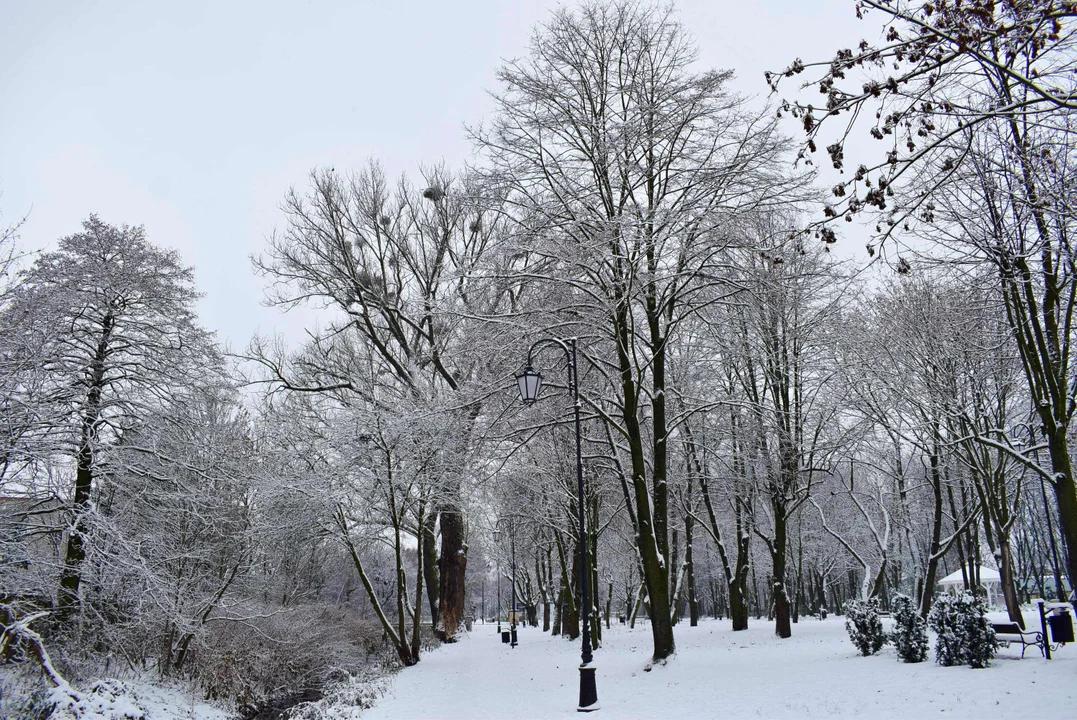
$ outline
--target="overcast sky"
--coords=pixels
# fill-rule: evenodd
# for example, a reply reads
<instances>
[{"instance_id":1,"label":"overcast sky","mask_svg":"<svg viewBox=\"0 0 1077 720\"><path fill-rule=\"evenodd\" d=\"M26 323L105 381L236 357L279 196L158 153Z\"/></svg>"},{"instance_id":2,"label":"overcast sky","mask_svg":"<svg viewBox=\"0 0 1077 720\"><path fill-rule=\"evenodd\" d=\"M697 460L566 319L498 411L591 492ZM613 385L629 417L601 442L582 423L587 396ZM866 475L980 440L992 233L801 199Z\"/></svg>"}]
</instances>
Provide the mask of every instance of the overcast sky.
<instances>
[{"instance_id":1,"label":"overcast sky","mask_svg":"<svg viewBox=\"0 0 1077 720\"><path fill-rule=\"evenodd\" d=\"M261 307L263 281L252 274L248 259L282 221L279 202L290 185L302 186L311 168L328 164L342 172L377 157L394 176L436 160L458 167L472 156L462 126L479 122L492 107L485 93L495 88L494 72L503 59L525 55L530 32L559 3L536 0L379 1L235 2L35 2L0 0L0 211L7 222L29 211L21 242L26 249L47 248L58 237L75 232L91 212L112 224L144 224L153 243L177 249L196 270L202 322L239 350L256 330L296 336L304 319L286 320L275 310ZM702 66L735 69L737 90L766 98L763 71L780 69L796 57L822 60L865 35L877 40L876 26L855 20L852 0L687 0L677 3L680 17L699 43Z\"/></svg>"}]
</instances>

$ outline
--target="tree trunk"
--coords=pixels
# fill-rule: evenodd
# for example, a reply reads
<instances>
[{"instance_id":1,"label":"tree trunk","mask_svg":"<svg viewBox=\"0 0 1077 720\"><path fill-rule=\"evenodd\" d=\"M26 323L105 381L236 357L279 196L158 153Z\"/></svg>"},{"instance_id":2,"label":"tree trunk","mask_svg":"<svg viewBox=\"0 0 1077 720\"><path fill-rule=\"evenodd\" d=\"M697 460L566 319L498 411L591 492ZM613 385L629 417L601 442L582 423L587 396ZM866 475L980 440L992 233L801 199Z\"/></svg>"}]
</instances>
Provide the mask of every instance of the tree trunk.
<instances>
[{"instance_id":1,"label":"tree trunk","mask_svg":"<svg viewBox=\"0 0 1077 720\"><path fill-rule=\"evenodd\" d=\"M771 582L773 590L775 629L776 634L782 639L791 637L790 610L786 587L786 519L783 507L774 507L774 537L772 541L772 575Z\"/></svg>"},{"instance_id":2,"label":"tree trunk","mask_svg":"<svg viewBox=\"0 0 1077 720\"><path fill-rule=\"evenodd\" d=\"M69 617L78 605L82 565L85 558L85 537L89 529L86 517L90 510L90 502L94 473L94 448L97 438L97 426L100 416L105 377L105 361L107 357L115 318L108 312L102 320L102 329L95 352L90 364L90 383L82 417L80 441L76 458L76 473L72 509L75 521L69 534L58 594L59 613L61 618Z\"/></svg>"},{"instance_id":3,"label":"tree trunk","mask_svg":"<svg viewBox=\"0 0 1077 720\"><path fill-rule=\"evenodd\" d=\"M942 481L939 465L939 458L937 450L931 454L929 460L934 506L933 512L932 535L928 556L927 570L923 581L920 614L926 619L931 608L936 580L943 514Z\"/></svg>"},{"instance_id":4,"label":"tree trunk","mask_svg":"<svg viewBox=\"0 0 1077 720\"><path fill-rule=\"evenodd\" d=\"M435 525L437 520L437 512L431 512L426 517L422 525L422 536L421 540L422 550L425 561L423 565L424 579L431 620L431 628L435 633L438 629L439 615L438 605L440 589L439 559L437 551Z\"/></svg>"},{"instance_id":5,"label":"tree trunk","mask_svg":"<svg viewBox=\"0 0 1077 720\"><path fill-rule=\"evenodd\" d=\"M440 516L441 533L440 586L438 599L439 613L439 625L438 636L444 642L456 642L465 607L465 588L467 557L464 536L463 518L459 509L452 505L446 505L441 509Z\"/></svg>"},{"instance_id":6,"label":"tree trunk","mask_svg":"<svg viewBox=\"0 0 1077 720\"><path fill-rule=\"evenodd\" d=\"M1066 546L1066 564L1071 588L1077 589L1077 524L1077 486L1074 481L1072 461L1069 452L1065 426L1061 426L1048 437L1048 446L1055 478L1055 487L1060 531ZM1063 594L1062 588L1058 588L1059 596Z\"/></svg>"},{"instance_id":7,"label":"tree trunk","mask_svg":"<svg viewBox=\"0 0 1077 720\"><path fill-rule=\"evenodd\" d=\"M679 576L680 572L679 557L679 534L676 528L672 532L670 576L670 594L673 610L671 616L671 624L675 625L679 622L683 615L684 605Z\"/></svg>"},{"instance_id":8,"label":"tree trunk","mask_svg":"<svg viewBox=\"0 0 1077 720\"><path fill-rule=\"evenodd\" d=\"M1024 629L1024 622L1014 580L1012 555L1009 538L1004 536L999 536L1000 573L1002 590L1010 620Z\"/></svg>"},{"instance_id":9,"label":"tree trunk","mask_svg":"<svg viewBox=\"0 0 1077 720\"><path fill-rule=\"evenodd\" d=\"M687 577L687 598L689 610L690 626L697 627L699 618L699 609L696 594L693 555L693 528L694 520L692 514L686 514L685 519L685 561ZM689 498L691 493L689 488Z\"/></svg>"}]
</instances>

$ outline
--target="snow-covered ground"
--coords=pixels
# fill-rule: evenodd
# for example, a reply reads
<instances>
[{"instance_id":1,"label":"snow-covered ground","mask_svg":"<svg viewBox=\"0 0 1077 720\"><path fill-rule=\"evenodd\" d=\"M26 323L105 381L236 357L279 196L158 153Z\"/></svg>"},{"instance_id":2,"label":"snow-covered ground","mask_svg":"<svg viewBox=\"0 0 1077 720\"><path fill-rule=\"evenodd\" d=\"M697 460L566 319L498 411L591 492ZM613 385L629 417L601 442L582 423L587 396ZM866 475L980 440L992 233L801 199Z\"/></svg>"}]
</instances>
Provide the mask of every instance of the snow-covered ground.
<instances>
[{"instance_id":1,"label":"snow-covered ground","mask_svg":"<svg viewBox=\"0 0 1077 720\"><path fill-rule=\"evenodd\" d=\"M0 667L0 720L26 720L38 716L44 707L56 703L48 720L231 720L233 715L202 700L201 695L191 688L167 687L147 681L110 679L94 682L77 689L68 686L50 689L43 679L35 677L33 684L28 684L25 676L18 678L15 671L21 669L9 665ZM34 675L26 666L21 671ZM36 701L32 700L31 694L38 695Z\"/></svg>"},{"instance_id":2,"label":"snow-covered ground","mask_svg":"<svg viewBox=\"0 0 1077 720\"><path fill-rule=\"evenodd\" d=\"M841 617L820 621L808 617L794 626L794 637L783 641L774 636L770 622L752 620L748 630L733 634L727 621L703 621L696 629L683 622L676 627L677 653L666 665L644 672L649 657L650 629L645 624L633 630L618 626L606 631L605 646L595 653L600 710L592 718L916 718L935 717L988 719L1077 718L1077 646L1063 647L1049 663L1032 647L1021 660L1019 648L1002 649L990 668L940 667L932 661L910 665L898 661L890 645L873 657L860 657L846 635ZM579 643L556 639L532 629L521 628L518 648L502 645L493 625L479 626L464 640L425 655L419 665L398 674L385 697L362 715L363 720L405 720L409 718L577 718Z\"/></svg>"}]
</instances>

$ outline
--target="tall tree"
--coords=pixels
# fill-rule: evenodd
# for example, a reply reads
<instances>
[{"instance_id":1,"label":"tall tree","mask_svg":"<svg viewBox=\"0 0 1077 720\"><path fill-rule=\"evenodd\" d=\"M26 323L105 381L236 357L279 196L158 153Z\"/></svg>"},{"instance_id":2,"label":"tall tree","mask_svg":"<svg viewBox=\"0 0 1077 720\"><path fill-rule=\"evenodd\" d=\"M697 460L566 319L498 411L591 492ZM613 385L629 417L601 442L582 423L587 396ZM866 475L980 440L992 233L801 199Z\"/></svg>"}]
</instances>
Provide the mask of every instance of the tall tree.
<instances>
[{"instance_id":1,"label":"tall tree","mask_svg":"<svg viewBox=\"0 0 1077 720\"><path fill-rule=\"evenodd\" d=\"M496 214L474 199L478 194L441 167L425 172L423 189L403 181L394 189L377 163L347 178L329 169L312 172L310 191L304 196L292 190L285 199L286 228L270 238L267 254L254 260L256 270L271 279L270 302L286 309L308 301L329 307L334 313L321 331L311 330L314 340L294 362L256 339L250 355L268 371L269 380L293 392L353 393L362 397L368 359L373 359L380 382L393 383L417 401L435 396L457 398L445 421L457 427L459 467L449 481L456 489L440 494L436 515L441 537L440 574L427 577L427 585L438 585L438 631L448 642L456 638L465 609L464 595L467 554L462 482L472 430L482 404L470 394L468 385L486 361L468 341L476 319L492 312L500 297L476 270L499 226ZM433 555L434 521L432 512L422 538L425 553Z\"/></svg>"},{"instance_id":2,"label":"tall tree","mask_svg":"<svg viewBox=\"0 0 1077 720\"><path fill-rule=\"evenodd\" d=\"M751 220L744 231L753 239L752 250L741 253L738 278L747 291L734 312L735 334L740 347L733 360L743 402L749 407L745 461L759 469L760 498L753 529L767 547L772 565L770 584L773 594L776 633L783 638L791 636L791 609L788 588L790 523L794 514L809 498L812 485L826 472L834 452L841 445L843 400L835 354L834 321L848 283L819 248L806 248L790 229L796 225L775 214Z\"/></svg>"},{"instance_id":3,"label":"tall tree","mask_svg":"<svg viewBox=\"0 0 1077 720\"><path fill-rule=\"evenodd\" d=\"M588 361L606 386L605 397L588 401L611 428L628 477L644 580L651 610L654 659L661 660L674 652L670 597L669 496L669 436L677 423L668 406L668 346L675 341L679 323L695 311L699 289L712 283L729 237L721 234L722 220L740 209L782 196L793 184L775 171L783 146L770 121L752 115L725 89L730 72L693 72L696 49L670 10L619 2L610 4L586 3L577 10L560 9L533 37L527 57L500 68L495 117L488 128L475 129L474 138L490 162L490 177L520 209L520 247L531 250L530 281L550 288L549 301L562 304L548 312L549 325L587 337Z\"/></svg>"},{"instance_id":4,"label":"tall tree","mask_svg":"<svg viewBox=\"0 0 1077 720\"><path fill-rule=\"evenodd\" d=\"M78 606L82 564L85 557L95 479L103 450L116 442L138 417L168 398L178 388L194 386L204 366L217 366L218 358L211 334L198 326L193 306L199 296L193 286L193 270L182 265L177 252L161 250L148 242L143 227L114 227L93 216L83 223L83 231L60 239L56 250L42 255L25 271L6 311L6 325L17 324L34 333L40 329L41 346L35 349L37 365L48 378L38 415L36 438L68 457L75 471L69 499L72 519L60 581L59 608L68 614Z\"/></svg>"}]
</instances>

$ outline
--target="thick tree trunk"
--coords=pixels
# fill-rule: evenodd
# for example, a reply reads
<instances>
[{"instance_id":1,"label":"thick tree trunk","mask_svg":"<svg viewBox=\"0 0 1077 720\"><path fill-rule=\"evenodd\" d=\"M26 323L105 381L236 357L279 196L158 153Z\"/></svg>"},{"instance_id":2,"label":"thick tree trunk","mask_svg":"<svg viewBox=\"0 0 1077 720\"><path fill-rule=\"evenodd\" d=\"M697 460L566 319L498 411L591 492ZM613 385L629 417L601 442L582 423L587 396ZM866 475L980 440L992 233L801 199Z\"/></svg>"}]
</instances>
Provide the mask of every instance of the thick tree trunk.
<instances>
[{"instance_id":1,"label":"thick tree trunk","mask_svg":"<svg viewBox=\"0 0 1077 720\"><path fill-rule=\"evenodd\" d=\"M82 565L85 559L84 539L88 529L85 515L89 512L93 475L93 454L88 436L88 431L84 431L84 438L78 453L75 488L72 505L75 521L69 533L63 570L61 574L59 598L60 617L68 617L78 605Z\"/></svg>"},{"instance_id":2,"label":"thick tree trunk","mask_svg":"<svg viewBox=\"0 0 1077 720\"><path fill-rule=\"evenodd\" d=\"M775 626L775 632L781 639L791 637L790 610L786 586L786 521L783 507L774 507L774 536L772 540L772 573L771 584L773 591Z\"/></svg>"},{"instance_id":3,"label":"thick tree trunk","mask_svg":"<svg viewBox=\"0 0 1077 720\"><path fill-rule=\"evenodd\" d=\"M105 376L105 365L115 321L111 314L106 314L102 321L102 327L97 346L89 367L90 383L82 416L80 440L76 458L76 473L72 507L75 522L69 533L58 596L59 613L62 618L70 616L78 605L82 565L85 559L85 537L88 531L87 516L89 512L94 473L94 448L97 438L97 427L100 417Z\"/></svg>"},{"instance_id":4,"label":"thick tree trunk","mask_svg":"<svg viewBox=\"0 0 1077 720\"><path fill-rule=\"evenodd\" d=\"M654 661L659 661L673 654L675 645L670 613L667 519L668 501L664 382L664 353L656 351L652 370L655 399L652 404L654 436L651 467L652 487L647 484L648 466L644 452L644 434L640 426L635 367L630 357L632 327L626 304L619 304L614 312L613 323L617 333L617 351L621 382L622 415L631 457L631 483L637 521L637 544L640 555L641 569L649 600Z\"/></svg>"},{"instance_id":5,"label":"thick tree trunk","mask_svg":"<svg viewBox=\"0 0 1077 720\"><path fill-rule=\"evenodd\" d=\"M1009 538L1001 535L999 541L1000 573L1002 590L1010 620L1024 629L1024 622L1014 580L1013 562Z\"/></svg>"},{"instance_id":6,"label":"thick tree trunk","mask_svg":"<svg viewBox=\"0 0 1077 720\"><path fill-rule=\"evenodd\" d=\"M923 579L922 594L920 602L920 615L926 619L931 608L936 581L939 551L943 518L942 480L939 465L939 457L936 450L929 458L931 480L934 504L931 542L929 548L928 559L926 573Z\"/></svg>"},{"instance_id":7,"label":"thick tree trunk","mask_svg":"<svg viewBox=\"0 0 1077 720\"><path fill-rule=\"evenodd\" d=\"M1060 428L1048 437L1048 446L1055 478L1055 490L1060 531L1066 547L1066 566L1071 588L1077 588L1077 533L1077 486L1074 481L1072 461L1070 457L1065 426Z\"/></svg>"},{"instance_id":8,"label":"thick tree trunk","mask_svg":"<svg viewBox=\"0 0 1077 720\"><path fill-rule=\"evenodd\" d=\"M465 608L465 588L467 559L465 542L463 517L459 509L451 505L446 505L441 509L440 516L441 533L440 584L438 599L439 615L439 625L438 636L444 642L456 642Z\"/></svg>"}]
</instances>

